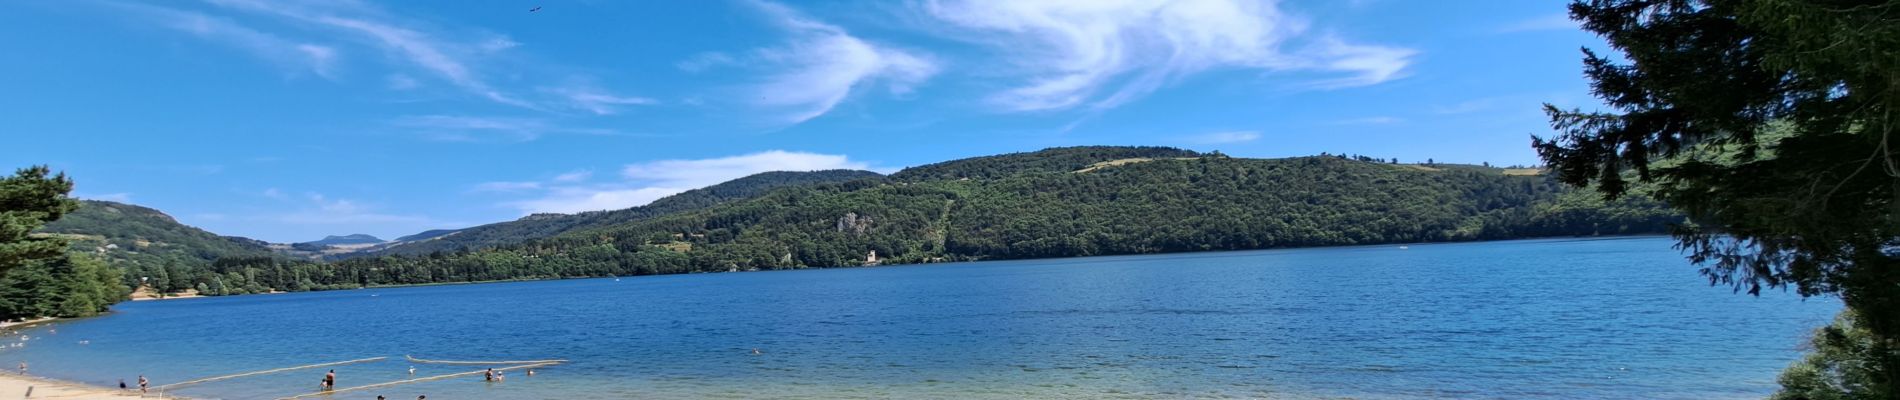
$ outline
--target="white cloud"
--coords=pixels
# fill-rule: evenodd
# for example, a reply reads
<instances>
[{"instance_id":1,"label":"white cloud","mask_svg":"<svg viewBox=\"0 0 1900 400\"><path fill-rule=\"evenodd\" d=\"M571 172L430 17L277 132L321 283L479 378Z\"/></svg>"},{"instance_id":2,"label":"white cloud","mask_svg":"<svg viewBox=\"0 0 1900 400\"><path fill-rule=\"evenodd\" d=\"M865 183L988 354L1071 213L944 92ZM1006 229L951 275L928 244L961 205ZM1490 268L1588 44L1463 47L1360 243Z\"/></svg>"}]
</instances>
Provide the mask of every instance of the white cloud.
<instances>
[{"instance_id":1,"label":"white cloud","mask_svg":"<svg viewBox=\"0 0 1900 400\"><path fill-rule=\"evenodd\" d=\"M278 16L304 23L353 34L399 59L463 90L494 102L532 109L535 105L495 89L470 67L475 56L504 50L519 45L506 37L492 37L478 43L460 43L444 39L410 26L417 25L396 20L361 3L347 2L273 2L253 0L207 0L214 4L228 8Z\"/></svg>"},{"instance_id":2,"label":"white cloud","mask_svg":"<svg viewBox=\"0 0 1900 400\"><path fill-rule=\"evenodd\" d=\"M815 20L779 4L760 2L755 4L786 32L789 43L782 46L755 50L752 56L760 63L779 70L751 87L749 96L755 104L782 111L784 122L795 124L820 116L828 112L856 91L879 85L894 94L907 94L939 72L938 64L926 55L867 42L851 35L842 28Z\"/></svg>"},{"instance_id":3,"label":"white cloud","mask_svg":"<svg viewBox=\"0 0 1900 400\"><path fill-rule=\"evenodd\" d=\"M260 194L265 197L273 199L282 200L286 199L289 197L280 190L276 188L267 188Z\"/></svg>"},{"instance_id":4,"label":"white cloud","mask_svg":"<svg viewBox=\"0 0 1900 400\"><path fill-rule=\"evenodd\" d=\"M554 189L541 198L506 203L526 213L561 213L565 214L581 212L622 209L646 204L658 199L684 191L679 189L651 187L639 188L592 188L565 187Z\"/></svg>"},{"instance_id":5,"label":"white cloud","mask_svg":"<svg viewBox=\"0 0 1900 400\"><path fill-rule=\"evenodd\" d=\"M1151 0L1027 0L1019 1L929 0L923 3L923 13L959 28L943 34L991 46L1011 61L1006 67L1025 82L994 95L988 100L1007 111L1061 110L1085 105L1100 109L1111 108L1139 98L1190 75L1223 68L1317 72L1336 76L1312 84L1323 89L1370 85L1400 78L1416 52L1410 49L1349 43L1332 37L1303 38L1308 22L1280 10L1276 1L1212 0L1155 1Z\"/></svg>"},{"instance_id":6,"label":"white cloud","mask_svg":"<svg viewBox=\"0 0 1900 400\"><path fill-rule=\"evenodd\" d=\"M528 181L524 182L502 181L480 183L474 186L473 191L482 192L506 192L537 189L542 188L539 182Z\"/></svg>"},{"instance_id":7,"label":"white cloud","mask_svg":"<svg viewBox=\"0 0 1900 400\"><path fill-rule=\"evenodd\" d=\"M1553 14L1514 22L1498 29L1498 33L1514 33L1538 31L1569 30L1579 29L1580 25L1566 14Z\"/></svg>"},{"instance_id":8,"label":"white cloud","mask_svg":"<svg viewBox=\"0 0 1900 400\"><path fill-rule=\"evenodd\" d=\"M554 177L552 181L559 182L577 182L584 181L591 177L593 171L587 170L579 170L561 174Z\"/></svg>"},{"instance_id":9,"label":"white cloud","mask_svg":"<svg viewBox=\"0 0 1900 400\"><path fill-rule=\"evenodd\" d=\"M592 185L543 185L546 189L541 196L531 199L503 202L504 206L513 207L525 213L569 213L627 208L646 204L663 197L763 172L778 171L808 171L838 169L873 169L868 163L850 160L847 156L773 150L763 152L722 158L661 160L625 165L621 171L623 182ZM581 179L565 180L578 172L557 176L554 183L577 182Z\"/></svg>"},{"instance_id":10,"label":"white cloud","mask_svg":"<svg viewBox=\"0 0 1900 400\"><path fill-rule=\"evenodd\" d=\"M337 79L334 72L338 57L338 51L331 46L293 41L248 27L226 18L216 17L201 13L149 5L129 3L110 3L142 18L153 21L162 26L190 34L209 41L218 42L238 48L266 61L294 71L307 72L332 80Z\"/></svg>"},{"instance_id":11,"label":"white cloud","mask_svg":"<svg viewBox=\"0 0 1900 400\"><path fill-rule=\"evenodd\" d=\"M721 52L707 52L697 54L686 59L676 63L676 67L683 71L694 73L700 72L717 66L738 65L738 60L728 54Z\"/></svg>"},{"instance_id":12,"label":"white cloud","mask_svg":"<svg viewBox=\"0 0 1900 400\"><path fill-rule=\"evenodd\" d=\"M613 135L615 131L603 129L566 127L538 118L496 117L451 115L418 115L398 118L390 122L392 127L422 134L432 139L448 141L484 141L498 139L513 141L530 141L547 134Z\"/></svg>"},{"instance_id":13,"label":"white cloud","mask_svg":"<svg viewBox=\"0 0 1900 400\"><path fill-rule=\"evenodd\" d=\"M1189 138L1190 142L1198 144L1224 144L1241 143L1254 141L1260 138L1261 134L1255 131L1230 131L1226 132L1217 132L1198 135Z\"/></svg>"},{"instance_id":14,"label":"white cloud","mask_svg":"<svg viewBox=\"0 0 1900 400\"><path fill-rule=\"evenodd\" d=\"M540 90L563 99L568 106L590 112L596 115L608 115L618 113L618 106L633 105L649 105L658 104L657 100L651 98L615 95L598 89L582 86L572 86L570 87L544 87Z\"/></svg>"},{"instance_id":15,"label":"white cloud","mask_svg":"<svg viewBox=\"0 0 1900 400\"><path fill-rule=\"evenodd\" d=\"M706 186L762 172L777 171L809 171L839 169L869 169L869 164L849 160L847 156L777 150L720 158L690 160L663 160L627 165L622 170L622 175L629 179L652 182L659 186L694 188Z\"/></svg>"}]
</instances>

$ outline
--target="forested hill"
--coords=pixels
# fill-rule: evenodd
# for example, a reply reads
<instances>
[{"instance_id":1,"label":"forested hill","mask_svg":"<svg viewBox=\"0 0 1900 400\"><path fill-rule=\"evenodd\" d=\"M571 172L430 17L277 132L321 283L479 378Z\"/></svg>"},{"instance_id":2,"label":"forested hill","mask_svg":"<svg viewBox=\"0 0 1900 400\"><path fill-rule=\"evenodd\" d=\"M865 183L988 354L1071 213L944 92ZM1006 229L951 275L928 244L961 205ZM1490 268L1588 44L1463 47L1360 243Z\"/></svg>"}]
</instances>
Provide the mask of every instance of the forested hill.
<instances>
[{"instance_id":1,"label":"forested hill","mask_svg":"<svg viewBox=\"0 0 1900 400\"><path fill-rule=\"evenodd\" d=\"M183 263L206 264L223 257L271 255L265 243L247 238L222 236L180 223L168 215L151 208L108 201L82 200L79 208L37 231L43 234L53 234L66 238L74 251L102 254L113 266L130 267Z\"/></svg>"},{"instance_id":2,"label":"forested hill","mask_svg":"<svg viewBox=\"0 0 1900 400\"><path fill-rule=\"evenodd\" d=\"M370 253L360 253L356 255L408 254L413 255L483 248L520 243L576 230L615 225L672 213L695 210L731 201L752 198L781 187L867 179L881 179L882 175L873 172L852 170L826 170L806 172L766 172L662 198L644 206L608 211L586 212L574 214L536 214L516 220L468 228L437 236L398 244Z\"/></svg>"},{"instance_id":3,"label":"forested hill","mask_svg":"<svg viewBox=\"0 0 1900 400\"><path fill-rule=\"evenodd\" d=\"M1141 160L1165 158L1199 157L1199 153L1189 150L1166 147L1080 146L1047 149L1039 151L967 158L907 168L892 175L891 179L901 181L918 181L952 179L992 179L1032 173L1077 171L1100 163L1121 160Z\"/></svg>"},{"instance_id":4,"label":"forested hill","mask_svg":"<svg viewBox=\"0 0 1900 400\"><path fill-rule=\"evenodd\" d=\"M168 215L151 208L107 201L82 200L78 209L42 227L36 234L53 235L68 239L70 253L90 254L104 261L102 268L109 267L123 286L118 292L120 298L138 283L139 277L151 278L150 283L162 289L179 290L190 288L193 281L216 260L229 258L270 257L272 253L264 242L246 238L222 236L180 223ZM51 306L18 299L1 300L0 313L15 317L26 315L85 315L66 312L50 313ZM30 276L57 281L63 279L70 283L84 280L48 278L57 275L10 274L0 285L19 284ZM67 264L82 266L89 264L82 260L40 265L35 268ZM47 309L39 311L24 311L35 307Z\"/></svg>"},{"instance_id":5,"label":"forested hill","mask_svg":"<svg viewBox=\"0 0 1900 400\"><path fill-rule=\"evenodd\" d=\"M1586 192L1568 190L1544 176L1506 174L1503 169L1469 166L1399 164L1331 156L1278 159L1241 159L1156 148L1070 148L936 164L894 174L891 178L784 187L754 198L606 226L589 227L518 244L422 257L383 257L348 260L313 272L310 284L409 283L849 266L897 263L1494 239L1558 236L1659 233L1681 218L1656 203L1634 197L1608 205ZM1051 154L1063 161L1036 161L1037 154Z\"/></svg>"},{"instance_id":6,"label":"forested hill","mask_svg":"<svg viewBox=\"0 0 1900 400\"><path fill-rule=\"evenodd\" d=\"M478 227L392 247L393 254L325 262L270 256L260 245L184 227L145 208L94 201L46 231L100 236L74 248L90 252L109 241L136 249L127 276L163 274L158 286L165 290L197 289L209 295L350 288L378 285L849 266L950 261L1594 235L1661 233L1682 217L1639 195L1608 204L1590 192L1571 190L1532 170L1508 170L1471 165L1397 164L1362 157L1324 156L1278 159L1245 159L1166 148L1083 147L975 158L921 166L885 177L862 171L764 173L662 199L644 207L570 215L547 215ZM156 273L145 258L165 254L199 261L168 263Z\"/></svg>"}]
</instances>

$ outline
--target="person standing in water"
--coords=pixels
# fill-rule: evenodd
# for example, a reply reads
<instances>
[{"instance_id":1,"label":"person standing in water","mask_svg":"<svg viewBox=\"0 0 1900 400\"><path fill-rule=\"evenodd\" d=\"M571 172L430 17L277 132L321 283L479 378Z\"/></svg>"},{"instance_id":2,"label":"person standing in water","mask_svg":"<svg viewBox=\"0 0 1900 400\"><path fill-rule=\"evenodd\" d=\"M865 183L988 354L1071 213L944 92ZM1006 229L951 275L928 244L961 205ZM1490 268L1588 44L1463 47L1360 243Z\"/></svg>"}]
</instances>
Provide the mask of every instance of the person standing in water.
<instances>
[{"instance_id":1,"label":"person standing in water","mask_svg":"<svg viewBox=\"0 0 1900 400\"><path fill-rule=\"evenodd\" d=\"M327 372L322 384L324 390L331 390L335 388L335 377L336 375L333 369Z\"/></svg>"},{"instance_id":2,"label":"person standing in water","mask_svg":"<svg viewBox=\"0 0 1900 400\"><path fill-rule=\"evenodd\" d=\"M146 393L148 389L149 383L148 379L142 375L138 375L138 383L139 389L142 394Z\"/></svg>"},{"instance_id":3,"label":"person standing in water","mask_svg":"<svg viewBox=\"0 0 1900 400\"><path fill-rule=\"evenodd\" d=\"M493 368L489 368L484 371L484 380L491 382L495 380L495 372Z\"/></svg>"}]
</instances>

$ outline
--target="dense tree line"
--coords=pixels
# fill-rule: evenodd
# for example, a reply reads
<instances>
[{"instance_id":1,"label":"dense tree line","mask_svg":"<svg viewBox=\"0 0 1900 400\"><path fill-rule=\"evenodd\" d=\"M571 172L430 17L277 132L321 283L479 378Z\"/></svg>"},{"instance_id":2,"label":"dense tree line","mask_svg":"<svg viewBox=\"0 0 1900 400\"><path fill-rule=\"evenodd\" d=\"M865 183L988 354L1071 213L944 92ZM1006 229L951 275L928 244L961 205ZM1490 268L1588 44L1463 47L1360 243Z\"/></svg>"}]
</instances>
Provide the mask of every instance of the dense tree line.
<instances>
[{"instance_id":1,"label":"dense tree line","mask_svg":"<svg viewBox=\"0 0 1900 400\"><path fill-rule=\"evenodd\" d=\"M1033 168L999 178L908 181L862 179L782 187L754 198L494 247L344 260L328 264L269 257L228 258L200 271L186 271L181 283L213 295L407 284L859 266L875 251L879 264L1388 243L1433 242L1557 236L1659 233L1682 218L1659 204L1636 196L1610 201L1541 176L1509 176L1494 168L1440 165L1430 168L1327 156L1264 160L1206 156L1187 159L1161 158L1080 172L1068 169L1086 159L1051 168Z\"/></svg>"},{"instance_id":2,"label":"dense tree line","mask_svg":"<svg viewBox=\"0 0 1900 400\"><path fill-rule=\"evenodd\" d=\"M1545 176L1507 176L1501 169L1458 165L1399 165L1380 159L1332 156L1279 159L1241 159L1162 148L1088 147L998 156L927 166L932 173L891 180L866 172L773 173L760 175L634 209L600 213L541 238L516 238L494 245L322 262L273 255L248 243L180 225L152 209L105 202L87 202L74 219L50 227L75 238L74 251L98 254L123 268L123 288L144 284L163 292L191 290L214 295L355 288L364 286L833 267L954 261L1390 243L1425 242L1661 232L1681 218L1655 202L1633 196L1610 202L1584 191L1568 189ZM529 232L539 228L515 226L490 232ZM971 173L954 172L955 164L976 170Z\"/></svg>"},{"instance_id":3,"label":"dense tree line","mask_svg":"<svg viewBox=\"0 0 1900 400\"><path fill-rule=\"evenodd\" d=\"M1826 395L1790 384L1788 398L1895 398L1900 395L1900 250L1900 156L1891 145L1900 125L1900 0L1581 0L1571 3L1570 16L1607 41L1611 55L1584 48L1582 69L1604 107L1588 110L1545 107L1556 135L1536 139L1533 145L1561 181L1590 186L1613 198L1641 185L1691 219L1673 233L1691 261L1701 264L1708 281L1756 294L1763 289L1788 288L1804 296L1838 296L1850 311L1851 324L1868 338L1853 359L1871 366L1864 374L1831 377L1845 383Z\"/></svg>"},{"instance_id":4,"label":"dense tree line","mask_svg":"<svg viewBox=\"0 0 1900 400\"><path fill-rule=\"evenodd\" d=\"M81 206L67 195L74 183L62 173L54 174L45 166L19 169L14 175L0 180L0 274L0 319L19 319L46 316L85 316L104 311L109 305L125 298L127 291L121 282L122 272L86 255L69 253L65 237L34 233L48 222L67 217Z\"/></svg>"},{"instance_id":5,"label":"dense tree line","mask_svg":"<svg viewBox=\"0 0 1900 400\"><path fill-rule=\"evenodd\" d=\"M536 214L517 220L468 228L431 240L400 244L378 251L376 255L395 254L419 255L440 251L455 251L521 243L528 240L547 237L574 230L614 225L661 215L709 207L731 201L755 197L781 187L865 179L881 179L881 175L873 172L852 170L828 170L804 172L765 172L703 188L691 190L657 200L647 205L618 210L587 212L572 214Z\"/></svg>"},{"instance_id":6,"label":"dense tree line","mask_svg":"<svg viewBox=\"0 0 1900 400\"><path fill-rule=\"evenodd\" d=\"M0 319L27 319L39 317L79 317L95 315L104 311L111 305L125 299L129 291L122 280L123 272L90 255L82 254L67 254L53 259L37 260L9 270L0 279Z\"/></svg>"}]
</instances>

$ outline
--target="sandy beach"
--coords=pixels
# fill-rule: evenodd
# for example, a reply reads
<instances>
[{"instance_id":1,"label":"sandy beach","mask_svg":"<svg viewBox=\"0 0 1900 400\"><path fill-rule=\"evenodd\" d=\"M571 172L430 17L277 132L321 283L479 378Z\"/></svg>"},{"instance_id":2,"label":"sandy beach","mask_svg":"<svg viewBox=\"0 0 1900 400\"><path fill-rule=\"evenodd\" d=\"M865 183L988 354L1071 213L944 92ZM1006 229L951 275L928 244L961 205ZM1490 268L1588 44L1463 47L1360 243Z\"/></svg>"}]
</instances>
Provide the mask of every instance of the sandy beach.
<instances>
[{"instance_id":1,"label":"sandy beach","mask_svg":"<svg viewBox=\"0 0 1900 400\"><path fill-rule=\"evenodd\" d=\"M98 399L141 398L136 391L121 391L117 389L87 385L16 374L0 375L0 397L14 398L45 399ZM154 395L146 398L159 398Z\"/></svg>"}]
</instances>

